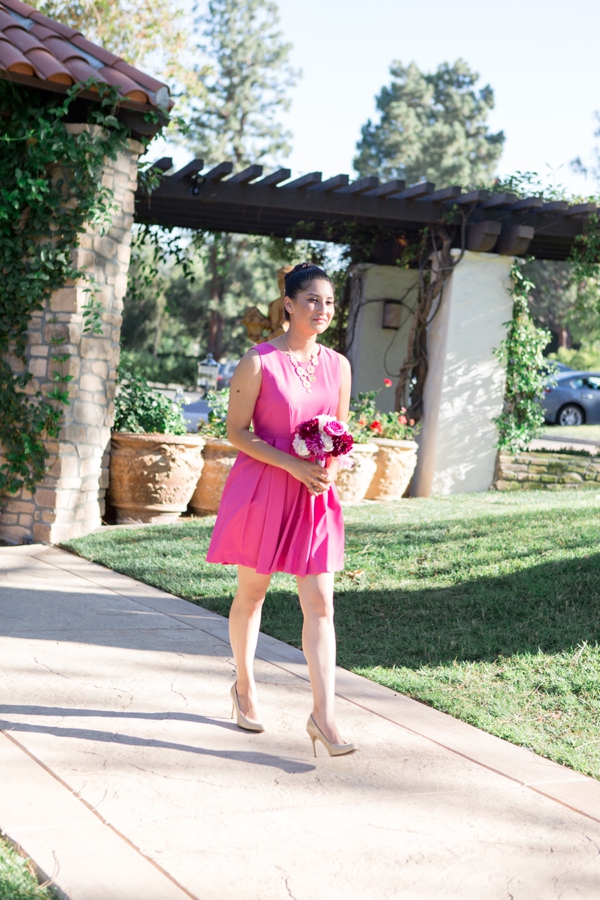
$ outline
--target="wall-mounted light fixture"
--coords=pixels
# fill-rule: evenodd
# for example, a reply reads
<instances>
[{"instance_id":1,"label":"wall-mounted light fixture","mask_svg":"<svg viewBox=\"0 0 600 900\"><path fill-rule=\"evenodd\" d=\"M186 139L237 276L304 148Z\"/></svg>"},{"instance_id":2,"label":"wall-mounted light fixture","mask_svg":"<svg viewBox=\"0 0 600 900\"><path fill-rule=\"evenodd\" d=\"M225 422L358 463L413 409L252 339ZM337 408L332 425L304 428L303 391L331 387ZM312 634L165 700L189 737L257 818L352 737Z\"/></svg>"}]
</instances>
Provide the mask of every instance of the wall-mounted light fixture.
<instances>
[{"instance_id":1,"label":"wall-mounted light fixture","mask_svg":"<svg viewBox=\"0 0 600 900\"><path fill-rule=\"evenodd\" d=\"M383 299L383 309L382 328L398 330L400 327L401 309L403 304L399 301L387 299Z\"/></svg>"}]
</instances>

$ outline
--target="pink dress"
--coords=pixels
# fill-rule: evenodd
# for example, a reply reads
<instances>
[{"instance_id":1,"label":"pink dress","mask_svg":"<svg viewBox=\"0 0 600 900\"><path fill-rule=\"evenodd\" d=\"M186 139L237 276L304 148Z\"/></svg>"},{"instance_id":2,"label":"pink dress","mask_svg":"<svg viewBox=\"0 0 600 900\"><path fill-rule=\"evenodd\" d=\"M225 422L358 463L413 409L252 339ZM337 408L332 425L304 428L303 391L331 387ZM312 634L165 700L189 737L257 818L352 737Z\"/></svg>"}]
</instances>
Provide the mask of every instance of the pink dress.
<instances>
[{"instance_id":1,"label":"pink dress","mask_svg":"<svg viewBox=\"0 0 600 900\"><path fill-rule=\"evenodd\" d=\"M317 497L311 495L305 485L282 469L259 461L240 451L225 486L207 557L208 562L244 565L264 575L279 571L301 576L336 571L343 569L344 529L342 513L335 485ZM305 390L287 355L266 342L253 348L259 353L262 367L262 382L253 417L254 432L267 443L287 453L292 453L293 432L298 424L317 415L336 415L341 385L340 357L336 352L322 345L311 394Z\"/></svg>"}]
</instances>

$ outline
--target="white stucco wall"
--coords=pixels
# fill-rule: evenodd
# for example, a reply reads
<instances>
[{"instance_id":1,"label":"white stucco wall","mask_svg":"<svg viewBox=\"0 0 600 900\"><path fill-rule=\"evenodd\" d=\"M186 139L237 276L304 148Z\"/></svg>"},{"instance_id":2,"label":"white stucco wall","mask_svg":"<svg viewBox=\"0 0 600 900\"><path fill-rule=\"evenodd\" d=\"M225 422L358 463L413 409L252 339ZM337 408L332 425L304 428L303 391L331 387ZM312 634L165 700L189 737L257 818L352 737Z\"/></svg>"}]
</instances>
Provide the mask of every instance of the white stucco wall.
<instances>
[{"instance_id":1,"label":"white stucco wall","mask_svg":"<svg viewBox=\"0 0 600 900\"><path fill-rule=\"evenodd\" d=\"M450 279L440 310L433 320L429 331L429 371L424 394L424 414L419 440L420 450L412 491L415 496L487 490L492 483L496 456L497 434L492 420L501 412L505 382L505 368L493 353L506 335L505 323L512 317L512 301L508 291L513 258L490 253L467 252Z\"/></svg>"},{"instance_id":2,"label":"white stucco wall","mask_svg":"<svg viewBox=\"0 0 600 900\"><path fill-rule=\"evenodd\" d=\"M412 321L411 309L416 302L418 277L416 271L400 269L394 266L383 266L372 264L363 264L353 267L353 277L358 279L350 313L351 318L356 315L353 341L347 350L353 372L352 393L382 388L377 402L381 411L392 411L394 407L394 394L398 379L397 374L405 358L408 336ZM401 327L398 331L382 328L384 299L401 300L408 305L401 308ZM393 388L383 388L383 382L386 377L393 380Z\"/></svg>"}]
</instances>

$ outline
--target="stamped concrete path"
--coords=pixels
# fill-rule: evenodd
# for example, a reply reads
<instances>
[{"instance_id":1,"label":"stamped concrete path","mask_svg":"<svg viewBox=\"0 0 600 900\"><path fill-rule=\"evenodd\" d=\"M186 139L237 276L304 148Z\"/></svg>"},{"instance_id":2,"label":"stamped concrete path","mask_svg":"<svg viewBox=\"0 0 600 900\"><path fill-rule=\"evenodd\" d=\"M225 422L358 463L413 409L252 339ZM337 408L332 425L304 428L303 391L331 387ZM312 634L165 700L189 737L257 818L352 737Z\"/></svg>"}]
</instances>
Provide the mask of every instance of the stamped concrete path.
<instances>
[{"instance_id":1,"label":"stamped concrete path","mask_svg":"<svg viewBox=\"0 0 600 900\"><path fill-rule=\"evenodd\" d=\"M304 727L311 703L306 667L301 652L262 635L257 668L266 734L242 733L231 721L228 694L234 675L225 620L196 606L53 548L32 546L0 549L0 827L71 900L365 900L455 898L474 900L548 900L600 897L600 784L342 670L338 671L339 717L346 735L360 744L360 752L345 758L314 757Z\"/></svg>"}]
</instances>

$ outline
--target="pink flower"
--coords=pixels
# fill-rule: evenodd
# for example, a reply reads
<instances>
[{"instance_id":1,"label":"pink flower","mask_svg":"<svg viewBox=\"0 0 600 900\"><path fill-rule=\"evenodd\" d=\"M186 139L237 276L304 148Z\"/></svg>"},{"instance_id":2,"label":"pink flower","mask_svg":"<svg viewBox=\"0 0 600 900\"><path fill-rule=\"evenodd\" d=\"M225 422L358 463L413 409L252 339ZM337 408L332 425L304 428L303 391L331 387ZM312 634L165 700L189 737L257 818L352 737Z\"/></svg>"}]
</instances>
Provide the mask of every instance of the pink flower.
<instances>
[{"instance_id":1,"label":"pink flower","mask_svg":"<svg viewBox=\"0 0 600 900\"><path fill-rule=\"evenodd\" d=\"M331 455L335 457L345 455L351 451L354 445L354 441L351 435L347 433L334 437L334 448Z\"/></svg>"},{"instance_id":2,"label":"pink flower","mask_svg":"<svg viewBox=\"0 0 600 900\"><path fill-rule=\"evenodd\" d=\"M392 385L392 380L388 378L384 378L383 382L386 387L391 387Z\"/></svg>"},{"instance_id":3,"label":"pink flower","mask_svg":"<svg viewBox=\"0 0 600 900\"><path fill-rule=\"evenodd\" d=\"M408 424L408 421L405 415L400 415L398 418L399 423L404 425Z\"/></svg>"},{"instance_id":4,"label":"pink flower","mask_svg":"<svg viewBox=\"0 0 600 900\"><path fill-rule=\"evenodd\" d=\"M344 434L346 430L343 423L336 420L331 420L324 425L323 431L328 435L332 437L340 436Z\"/></svg>"},{"instance_id":5,"label":"pink flower","mask_svg":"<svg viewBox=\"0 0 600 900\"><path fill-rule=\"evenodd\" d=\"M317 418L313 418L302 423L298 426L297 431L300 436L304 439L312 435L318 434L319 430L319 423Z\"/></svg>"},{"instance_id":6,"label":"pink flower","mask_svg":"<svg viewBox=\"0 0 600 900\"><path fill-rule=\"evenodd\" d=\"M410 426L414 426L415 425L415 421L414 419L410 419L409 422Z\"/></svg>"},{"instance_id":7,"label":"pink flower","mask_svg":"<svg viewBox=\"0 0 600 900\"><path fill-rule=\"evenodd\" d=\"M375 433L382 433L383 429L381 423L378 421L374 421L370 424L369 428Z\"/></svg>"},{"instance_id":8,"label":"pink flower","mask_svg":"<svg viewBox=\"0 0 600 900\"><path fill-rule=\"evenodd\" d=\"M312 456L317 459L324 459L327 455L323 448L323 444L319 435L309 435L304 439L307 448L311 455Z\"/></svg>"}]
</instances>

